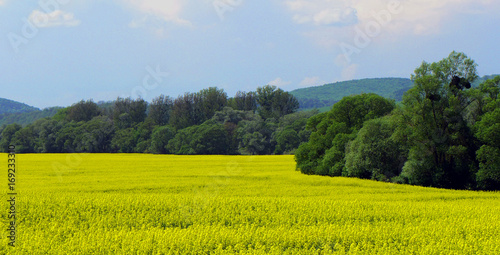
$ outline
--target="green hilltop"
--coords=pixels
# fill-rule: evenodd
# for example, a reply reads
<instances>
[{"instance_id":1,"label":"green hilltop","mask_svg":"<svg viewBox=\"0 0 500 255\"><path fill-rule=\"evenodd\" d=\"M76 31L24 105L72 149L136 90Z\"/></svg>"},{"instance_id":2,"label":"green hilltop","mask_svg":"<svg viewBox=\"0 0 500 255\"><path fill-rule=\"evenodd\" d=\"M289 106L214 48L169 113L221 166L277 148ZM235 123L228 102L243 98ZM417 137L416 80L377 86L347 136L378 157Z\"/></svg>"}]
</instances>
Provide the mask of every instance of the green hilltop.
<instances>
[{"instance_id":1,"label":"green hilltop","mask_svg":"<svg viewBox=\"0 0 500 255\"><path fill-rule=\"evenodd\" d=\"M23 113L27 112L40 111L40 109L30 106L26 104L7 99L1 98L0 99L0 114L11 113Z\"/></svg>"},{"instance_id":2,"label":"green hilltop","mask_svg":"<svg viewBox=\"0 0 500 255\"><path fill-rule=\"evenodd\" d=\"M26 125L32 123L37 120L40 119L54 116L61 107L53 107L42 110L38 108L22 103L7 99L0 98L0 126L16 123L22 125Z\"/></svg>"},{"instance_id":3,"label":"green hilltop","mask_svg":"<svg viewBox=\"0 0 500 255\"><path fill-rule=\"evenodd\" d=\"M402 101L403 94L413 86L413 82L407 78L370 78L366 79L354 80L332 83L313 87L302 88L289 92L299 100L301 110L305 110L317 108L321 111L328 111L332 105L339 101L346 96L364 93L374 93L384 97L396 100L397 102ZM489 75L478 78L473 84L474 88L488 79L493 78L498 75Z\"/></svg>"},{"instance_id":4,"label":"green hilltop","mask_svg":"<svg viewBox=\"0 0 500 255\"><path fill-rule=\"evenodd\" d=\"M321 108L325 107L329 108L335 103L341 100L343 97L355 94L368 93L374 93L384 97L394 99L397 101L401 101L404 93L405 92L412 87L413 83L410 79L404 78L374 78L370 79L366 79L346 81L327 84L320 86L304 88L291 91L290 93L296 97L299 101L301 109Z\"/></svg>"}]
</instances>

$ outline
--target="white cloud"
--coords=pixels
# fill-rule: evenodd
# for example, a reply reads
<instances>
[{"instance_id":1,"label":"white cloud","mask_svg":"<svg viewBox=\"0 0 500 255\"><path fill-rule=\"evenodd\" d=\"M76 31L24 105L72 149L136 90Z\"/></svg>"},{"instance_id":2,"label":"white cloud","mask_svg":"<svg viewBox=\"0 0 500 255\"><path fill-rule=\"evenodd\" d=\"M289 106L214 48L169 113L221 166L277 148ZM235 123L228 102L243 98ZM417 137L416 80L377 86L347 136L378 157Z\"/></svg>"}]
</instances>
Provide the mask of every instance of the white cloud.
<instances>
[{"instance_id":1,"label":"white cloud","mask_svg":"<svg viewBox=\"0 0 500 255\"><path fill-rule=\"evenodd\" d=\"M294 13L293 20L299 24L312 23L318 26L332 25L337 26L344 26L357 23L357 11L353 8L338 1L322 0L313 1L301 0L293 0L284 2L291 12Z\"/></svg>"},{"instance_id":2,"label":"white cloud","mask_svg":"<svg viewBox=\"0 0 500 255\"><path fill-rule=\"evenodd\" d=\"M358 67L358 65L356 64L351 64L346 58L343 54L339 54L335 60L335 63L338 67L342 68L341 75L341 81L351 80L355 79Z\"/></svg>"},{"instance_id":3,"label":"white cloud","mask_svg":"<svg viewBox=\"0 0 500 255\"><path fill-rule=\"evenodd\" d=\"M325 82L320 79L320 78L316 76L317 77L307 77L303 80L300 82L299 86L302 87L308 87L317 86L325 84Z\"/></svg>"},{"instance_id":4,"label":"white cloud","mask_svg":"<svg viewBox=\"0 0 500 255\"><path fill-rule=\"evenodd\" d=\"M123 0L121 1L130 7L130 8L139 12L146 15L152 16L159 19L163 20L163 21L180 25L191 25L190 21L180 18L182 13L184 5L188 1L176 0ZM137 26L141 22L134 21Z\"/></svg>"},{"instance_id":5,"label":"white cloud","mask_svg":"<svg viewBox=\"0 0 500 255\"><path fill-rule=\"evenodd\" d=\"M38 10L34 10L29 16L28 20L33 24L38 27L42 28L49 27L64 26L68 27L77 26L82 22L76 19L75 18L73 13L65 12L60 10L56 10L50 13L45 13Z\"/></svg>"},{"instance_id":6,"label":"white cloud","mask_svg":"<svg viewBox=\"0 0 500 255\"><path fill-rule=\"evenodd\" d=\"M462 16L471 15L496 15L500 9L500 1L488 0L444 0L438 1L430 0L330 0L283 0L286 9L291 13L293 22L301 24L313 24L317 27L302 34L312 39L317 44L329 48L333 46L337 47L342 42L352 44L357 32L355 28L362 31L369 29L376 35L369 39L373 41L386 40L393 40L406 36L426 36L440 33L456 19Z\"/></svg>"},{"instance_id":7,"label":"white cloud","mask_svg":"<svg viewBox=\"0 0 500 255\"><path fill-rule=\"evenodd\" d=\"M391 3L395 3L399 5L400 12L391 12L391 20L384 28L396 33L411 33L417 35L425 35L439 33L447 22L459 16L470 13L485 13L489 12L494 15L498 15L493 10L500 10L500 1L486 0L442 0L438 1L432 0L401 0L397 1L375 0L352 0L352 6L357 9L359 18L361 23L365 24L370 21L377 20L374 14L380 13L386 11L391 11L392 7Z\"/></svg>"},{"instance_id":8,"label":"white cloud","mask_svg":"<svg viewBox=\"0 0 500 255\"><path fill-rule=\"evenodd\" d=\"M350 66L344 67L341 73L341 78L343 81L352 80L356 78L357 68L358 70L358 65L356 64L351 64Z\"/></svg>"},{"instance_id":9,"label":"white cloud","mask_svg":"<svg viewBox=\"0 0 500 255\"><path fill-rule=\"evenodd\" d=\"M349 25L357 23L357 11L352 8L346 8L344 9L327 9L320 12L314 15L313 20L316 25L330 25L334 24L341 25Z\"/></svg>"},{"instance_id":10,"label":"white cloud","mask_svg":"<svg viewBox=\"0 0 500 255\"><path fill-rule=\"evenodd\" d=\"M279 87L283 87L288 85L292 83L289 81L285 81L278 77L274 80L269 82L268 85L271 85Z\"/></svg>"}]
</instances>

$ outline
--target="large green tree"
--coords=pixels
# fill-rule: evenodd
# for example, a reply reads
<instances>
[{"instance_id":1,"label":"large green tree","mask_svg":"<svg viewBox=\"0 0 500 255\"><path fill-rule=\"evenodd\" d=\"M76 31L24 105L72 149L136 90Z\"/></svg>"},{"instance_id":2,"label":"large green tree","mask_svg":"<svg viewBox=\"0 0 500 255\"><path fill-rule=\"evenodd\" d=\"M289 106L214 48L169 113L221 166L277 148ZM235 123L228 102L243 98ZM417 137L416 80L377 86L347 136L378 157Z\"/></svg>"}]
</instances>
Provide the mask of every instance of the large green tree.
<instances>
[{"instance_id":1,"label":"large green tree","mask_svg":"<svg viewBox=\"0 0 500 255\"><path fill-rule=\"evenodd\" d=\"M257 88L256 95L256 100L258 104L257 110L263 119L273 118L278 119L288 114L295 112L299 107L298 100L294 96L289 93L284 91L276 86L266 85L266 86Z\"/></svg>"},{"instance_id":2,"label":"large green tree","mask_svg":"<svg viewBox=\"0 0 500 255\"><path fill-rule=\"evenodd\" d=\"M161 126L165 125L169 122L170 118L170 113L173 105L173 101L169 96L161 95L153 99L149 107L148 117L152 119L154 121L155 125Z\"/></svg>"},{"instance_id":3,"label":"large green tree","mask_svg":"<svg viewBox=\"0 0 500 255\"><path fill-rule=\"evenodd\" d=\"M113 109L113 118L114 124L117 129L124 129L132 127L144 121L146 117L147 103L141 98L134 100L130 98L119 98L114 102Z\"/></svg>"},{"instance_id":4,"label":"large green tree","mask_svg":"<svg viewBox=\"0 0 500 255\"><path fill-rule=\"evenodd\" d=\"M101 110L99 108L96 103L95 104L92 100L84 101L83 100L68 108L66 112L66 120L71 121L79 122L82 121L89 121L93 119L95 117L100 115L101 114Z\"/></svg>"},{"instance_id":5,"label":"large green tree","mask_svg":"<svg viewBox=\"0 0 500 255\"><path fill-rule=\"evenodd\" d=\"M253 112L257 110L257 106L256 93L254 92L248 92L238 91L234 97L229 99L228 102L228 106L236 110L249 111L253 111Z\"/></svg>"},{"instance_id":6,"label":"large green tree","mask_svg":"<svg viewBox=\"0 0 500 255\"><path fill-rule=\"evenodd\" d=\"M402 175L412 184L443 187L448 188L462 188L474 185L475 152L477 148L477 143L474 138L471 126L466 117L474 99L467 90L470 88L470 84L477 78L476 63L463 53L452 52L448 57L438 62L432 63L423 62L421 66L417 68L412 76L415 86L405 94L403 101L403 108L399 132L404 134L410 147L409 158L404 167Z\"/></svg>"}]
</instances>

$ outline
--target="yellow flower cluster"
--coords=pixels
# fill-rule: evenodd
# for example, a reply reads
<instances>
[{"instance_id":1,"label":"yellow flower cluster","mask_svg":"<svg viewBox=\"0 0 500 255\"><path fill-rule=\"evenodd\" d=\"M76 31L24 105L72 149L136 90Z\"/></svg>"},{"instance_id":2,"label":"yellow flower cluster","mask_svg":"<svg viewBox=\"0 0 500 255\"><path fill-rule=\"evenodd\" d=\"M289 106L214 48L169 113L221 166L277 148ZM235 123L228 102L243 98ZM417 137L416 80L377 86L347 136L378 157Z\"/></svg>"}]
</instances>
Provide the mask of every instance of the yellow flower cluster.
<instances>
[{"instance_id":1,"label":"yellow flower cluster","mask_svg":"<svg viewBox=\"0 0 500 255\"><path fill-rule=\"evenodd\" d=\"M9 247L5 237L0 248L0 254L270 254L500 254L500 192L456 191L391 184L364 180L303 175L296 171L293 156L182 156L127 154L28 154L17 156L18 167L17 178L18 201L17 240L15 248ZM2 220L6 222L7 210L1 210Z\"/></svg>"}]
</instances>

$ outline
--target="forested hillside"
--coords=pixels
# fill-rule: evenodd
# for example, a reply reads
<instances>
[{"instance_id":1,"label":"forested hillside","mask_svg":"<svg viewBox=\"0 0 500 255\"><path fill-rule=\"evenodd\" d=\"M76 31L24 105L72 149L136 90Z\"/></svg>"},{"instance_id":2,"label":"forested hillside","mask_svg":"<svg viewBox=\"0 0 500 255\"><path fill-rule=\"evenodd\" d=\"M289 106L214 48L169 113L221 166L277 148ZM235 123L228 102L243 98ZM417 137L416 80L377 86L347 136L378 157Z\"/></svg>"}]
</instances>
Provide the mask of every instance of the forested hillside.
<instances>
[{"instance_id":1,"label":"forested hillside","mask_svg":"<svg viewBox=\"0 0 500 255\"><path fill-rule=\"evenodd\" d=\"M332 105L339 101L346 96L364 93L373 93L388 98L396 100L398 102L402 101L404 93L410 89L413 85L412 79L402 78L374 78L372 79L367 79L347 81L328 84L320 86L311 87L294 90L290 92L293 95L298 99L301 111L302 110L317 108L323 111L328 111ZM482 83L489 79L491 79L499 75L486 75L475 80L472 84L473 87L477 87Z\"/></svg>"},{"instance_id":2,"label":"forested hillside","mask_svg":"<svg viewBox=\"0 0 500 255\"><path fill-rule=\"evenodd\" d=\"M28 112L39 111L40 109L21 103L12 100L1 98L0 99L0 114L11 113L21 113Z\"/></svg>"},{"instance_id":3,"label":"forested hillside","mask_svg":"<svg viewBox=\"0 0 500 255\"><path fill-rule=\"evenodd\" d=\"M27 112L15 113L8 113L0 114L0 127L4 125L14 124L15 123L19 124L23 126L33 123L37 120L54 116L58 112L61 107L52 107L43 110L39 110Z\"/></svg>"},{"instance_id":4,"label":"forested hillside","mask_svg":"<svg viewBox=\"0 0 500 255\"><path fill-rule=\"evenodd\" d=\"M346 96L364 93L374 93L381 96L401 101L404 93L412 87L413 83L410 79L402 78L378 78L374 79L367 79L347 81L300 89L289 92L298 99L300 105L300 109L305 109L330 107L335 103L339 101Z\"/></svg>"}]
</instances>

